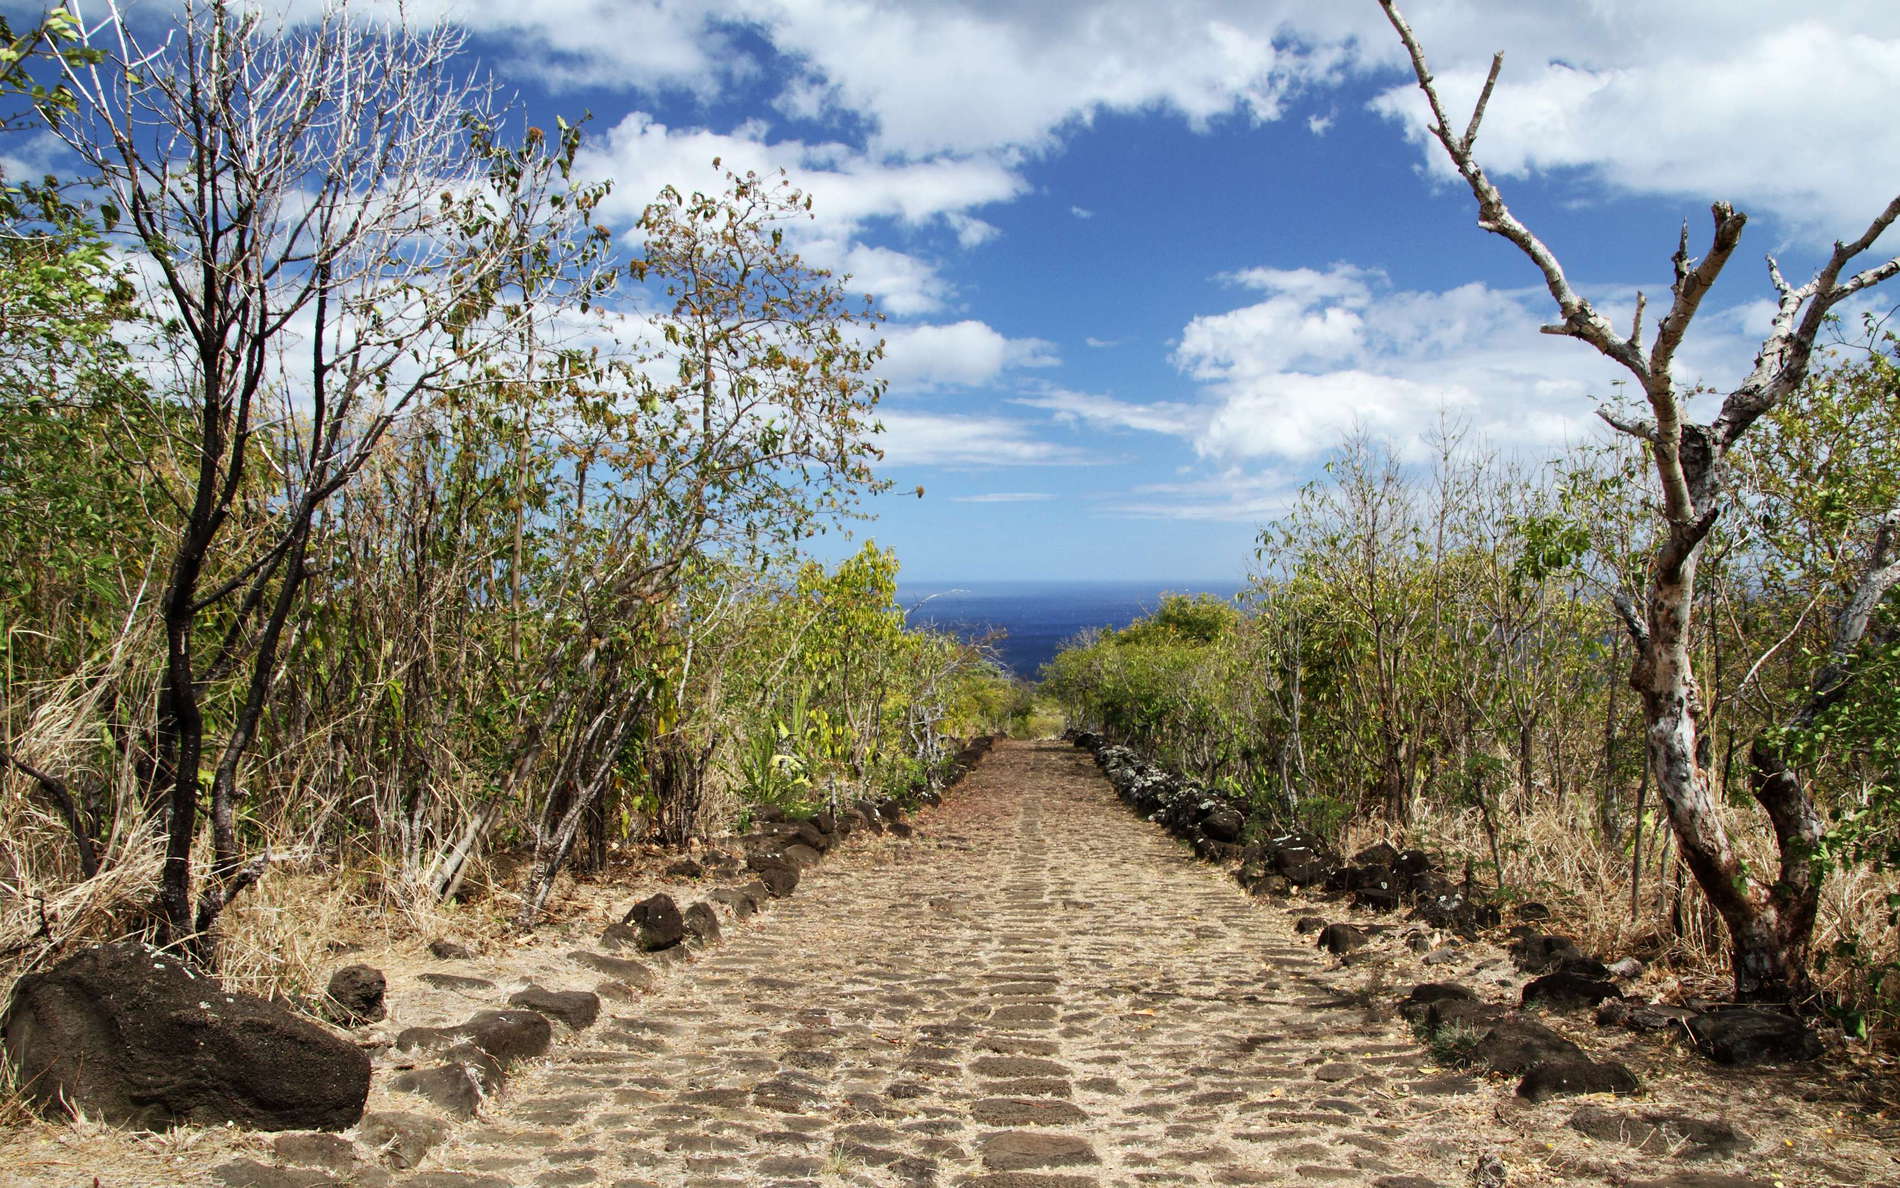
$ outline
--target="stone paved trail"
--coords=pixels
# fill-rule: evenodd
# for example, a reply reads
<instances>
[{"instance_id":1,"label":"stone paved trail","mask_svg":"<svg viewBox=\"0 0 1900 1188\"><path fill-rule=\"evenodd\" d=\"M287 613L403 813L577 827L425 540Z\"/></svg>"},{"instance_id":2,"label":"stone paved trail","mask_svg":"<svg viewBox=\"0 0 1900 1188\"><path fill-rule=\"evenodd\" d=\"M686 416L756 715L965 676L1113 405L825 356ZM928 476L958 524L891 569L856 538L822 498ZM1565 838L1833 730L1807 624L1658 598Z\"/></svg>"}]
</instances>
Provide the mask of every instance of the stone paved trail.
<instances>
[{"instance_id":1,"label":"stone paved trail","mask_svg":"<svg viewBox=\"0 0 1900 1188\"><path fill-rule=\"evenodd\" d=\"M1474 1155L1457 1137L1484 1095L1458 1096L1470 1082L1428 1075L1419 1048L1396 1024L1367 1022L1355 1000L1329 987L1329 961L1226 879L1121 807L1086 756L1060 743L1002 744L896 858L846 849L811 874L795 899L740 930L657 994L621 1008L491 1105L488 1121L465 1128L429 1162L508 1184L695 1185L805 1184L1039 1186L1114 1184L1462 1184ZM438 1171L407 1176L410 1184L478 1182Z\"/></svg>"}]
</instances>

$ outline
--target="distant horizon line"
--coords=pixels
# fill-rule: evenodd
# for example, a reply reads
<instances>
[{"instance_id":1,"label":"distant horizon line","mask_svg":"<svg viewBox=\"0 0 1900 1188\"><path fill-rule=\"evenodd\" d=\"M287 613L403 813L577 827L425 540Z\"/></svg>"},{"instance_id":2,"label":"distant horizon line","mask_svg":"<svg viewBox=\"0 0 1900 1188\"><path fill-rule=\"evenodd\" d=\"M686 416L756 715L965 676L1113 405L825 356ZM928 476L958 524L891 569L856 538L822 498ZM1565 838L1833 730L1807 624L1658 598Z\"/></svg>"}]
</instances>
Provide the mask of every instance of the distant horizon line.
<instances>
[{"instance_id":1,"label":"distant horizon line","mask_svg":"<svg viewBox=\"0 0 1900 1188\"><path fill-rule=\"evenodd\" d=\"M1099 577L1094 578L1050 577L975 578L967 577L910 576L900 572L897 581L900 586L906 584L951 585L959 584L982 585L1129 585L1152 586L1164 589L1179 587L1244 587L1251 584L1251 579L1235 577L1221 578L1201 577L1197 578Z\"/></svg>"}]
</instances>

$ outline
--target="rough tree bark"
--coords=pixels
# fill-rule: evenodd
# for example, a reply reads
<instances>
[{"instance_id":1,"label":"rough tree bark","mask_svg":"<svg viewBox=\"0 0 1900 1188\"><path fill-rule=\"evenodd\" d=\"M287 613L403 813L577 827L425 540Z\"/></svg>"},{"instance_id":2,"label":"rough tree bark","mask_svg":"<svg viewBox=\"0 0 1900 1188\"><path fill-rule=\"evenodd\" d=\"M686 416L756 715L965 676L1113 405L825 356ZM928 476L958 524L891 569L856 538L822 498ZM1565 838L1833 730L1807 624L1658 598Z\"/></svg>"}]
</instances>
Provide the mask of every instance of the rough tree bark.
<instances>
[{"instance_id":1,"label":"rough tree bark","mask_svg":"<svg viewBox=\"0 0 1900 1188\"><path fill-rule=\"evenodd\" d=\"M1686 223L1674 254L1672 300L1644 350L1645 299L1639 292L1631 331L1625 336L1572 287L1557 256L1511 211L1474 156L1473 145L1503 64L1496 55L1463 135L1453 132L1419 41L1393 0L1379 0L1404 45L1431 112L1431 130L1477 201L1479 227L1512 243L1538 267L1562 318L1543 332L1582 340L1633 375L1650 409L1650 419L1638 423L1600 413L1614 427L1647 443L1661 492L1665 535L1650 562L1644 606L1621 608L1636 646L1630 679L1644 706L1648 763L1686 863L1729 931L1737 997L1746 1000L1798 1002L1812 995L1807 956L1823 876L1813 857L1824 823L1804 783L1763 738L1755 742L1753 793L1771 821L1780 869L1771 884L1745 869L1713 794L1698 751L1703 702L1690 652L1699 550L1723 509L1724 459L1751 426L1807 380L1816 337L1831 310L1848 298L1900 273L1900 257L1849 274L1848 270L1900 216L1900 196L1887 205L1856 240L1836 243L1828 259L1804 285L1791 285L1771 256L1767 268L1777 295L1777 313L1749 374L1725 396L1718 415L1706 425L1690 421L1670 367L1701 303L1738 245L1747 217L1721 201L1713 205L1711 243L1701 259L1691 258ZM1815 692L1839 687L1867 625L1845 613L1837 624L1829 664L1816 679ZM1876 601L1894 582L1885 544L1868 565L1860 591Z\"/></svg>"}]
</instances>

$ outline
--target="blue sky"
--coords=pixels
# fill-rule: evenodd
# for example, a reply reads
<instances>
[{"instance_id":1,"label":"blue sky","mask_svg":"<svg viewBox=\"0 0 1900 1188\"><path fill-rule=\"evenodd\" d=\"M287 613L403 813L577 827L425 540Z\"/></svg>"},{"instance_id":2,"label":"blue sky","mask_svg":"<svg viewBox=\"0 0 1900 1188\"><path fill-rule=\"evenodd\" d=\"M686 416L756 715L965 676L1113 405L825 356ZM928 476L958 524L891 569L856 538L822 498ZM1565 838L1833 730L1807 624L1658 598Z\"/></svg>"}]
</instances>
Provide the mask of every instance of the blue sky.
<instances>
[{"instance_id":1,"label":"blue sky","mask_svg":"<svg viewBox=\"0 0 1900 1188\"><path fill-rule=\"evenodd\" d=\"M1595 431L1592 410L1618 374L1580 344L1536 333L1550 306L1528 261L1475 227L1471 201L1424 143L1416 88L1376 0L1101 0L1091 3L972 0L547 0L537 4L411 3L408 8L468 25L474 53L520 94L533 120L592 111L585 169L616 181L605 218L626 229L662 184L709 188L714 155L740 170L782 168L813 196L818 218L798 236L807 259L853 277L887 311L886 473L900 493L877 498L855 533L896 548L910 578L1234 579L1248 570L1255 537L1355 425L1415 457L1443 412L1500 449L1538 456ZM1609 311L1628 311L1636 288L1666 292L1677 228L1688 218L1692 244L1706 243L1709 201L1726 197L1753 216L1745 241L1682 359L1686 375L1722 386L1745 372L1769 308L1763 251L1804 277L1828 241L1856 235L1900 187L1900 5L1881 0L1792 5L1760 0L1414 1L1404 6L1461 114L1496 49L1507 63L1478 151L1516 209L1562 256L1575 282Z\"/></svg>"}]
</instances>

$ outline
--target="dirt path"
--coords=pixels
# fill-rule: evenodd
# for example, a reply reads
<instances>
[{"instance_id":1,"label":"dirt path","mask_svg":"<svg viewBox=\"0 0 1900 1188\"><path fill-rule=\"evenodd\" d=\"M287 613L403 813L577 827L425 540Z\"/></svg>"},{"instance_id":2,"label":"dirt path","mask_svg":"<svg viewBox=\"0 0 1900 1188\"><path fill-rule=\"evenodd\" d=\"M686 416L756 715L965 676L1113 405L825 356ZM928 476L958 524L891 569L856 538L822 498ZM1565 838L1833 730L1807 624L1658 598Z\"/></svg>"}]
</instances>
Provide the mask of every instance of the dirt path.
<instances>
[{"instance_id":1,"label":"dirt path","mask_svg":"<svg viewBox=\"0 0 1900 1188\"><path fill-rule=\"evenodd\" d=\"M794 901L733 937L664 990L582 1036L575 1047L513 1083L486 1123L465 1128L428 1163L481 1177L410 1174L407 1184L678 1185L804 1184L1050 1186L1109 1184L1462 1184L1472 1156L1453 1136L1479 1107L1464 1080L1425 1075L1418 1046L1394 1024L1366 1024L1354 1000L1334 990L1323 956L1212 870L1120 807L1085 755L1059 743L1001 745L945 806L933 812L902 862L844 851L813 873Z\"/></svg>"}]
</instances>

